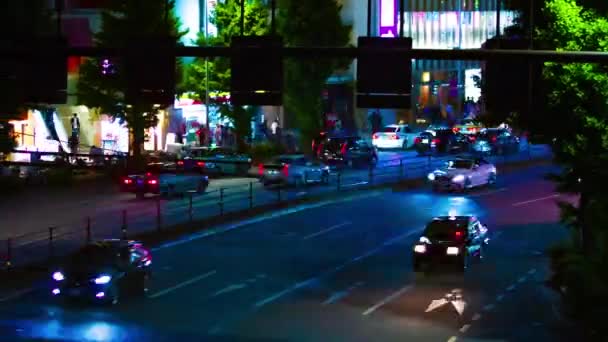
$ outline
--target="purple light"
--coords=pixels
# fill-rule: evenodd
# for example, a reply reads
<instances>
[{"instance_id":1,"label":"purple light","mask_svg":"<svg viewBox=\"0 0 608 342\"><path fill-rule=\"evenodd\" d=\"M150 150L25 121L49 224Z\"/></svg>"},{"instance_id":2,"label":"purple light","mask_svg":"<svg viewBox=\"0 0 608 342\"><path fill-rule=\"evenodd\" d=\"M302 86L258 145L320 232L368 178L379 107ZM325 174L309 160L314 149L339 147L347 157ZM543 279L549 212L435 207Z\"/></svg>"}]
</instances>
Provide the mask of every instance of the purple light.
<instances>
[{"instance_id":1,"label":"purple light","mask_svg":"<svg viewBox=\"0 0 608 342\"><path fill-rule=\"evenodd\" d=\"M56 288L52 290L52 294L55 295L57 295L61 293L60 289Z\"/></svg>"},{"instance_id":2,"label":"purple light","mask_svg":"<svg viewBox=\"0 0 608 342\"><path fill-rule=\"evenodd\" d=\"M106 295L105 294L104 292L99 292L95 295L97 299L98 298L102 298Z\"/></svg>"},{"instance_id":3,"label":"purple light","mask_svg":"<svg viewBox=\"0 0 608 342\"><path fill-rule=\"evenodd\" d=\"M398 6L397 1L399 0L380 0L379 7L380 5L380 12L379 35L382 37L394 37L398 35L397 26L397 10Z\"/></svg>"}]
</instances>

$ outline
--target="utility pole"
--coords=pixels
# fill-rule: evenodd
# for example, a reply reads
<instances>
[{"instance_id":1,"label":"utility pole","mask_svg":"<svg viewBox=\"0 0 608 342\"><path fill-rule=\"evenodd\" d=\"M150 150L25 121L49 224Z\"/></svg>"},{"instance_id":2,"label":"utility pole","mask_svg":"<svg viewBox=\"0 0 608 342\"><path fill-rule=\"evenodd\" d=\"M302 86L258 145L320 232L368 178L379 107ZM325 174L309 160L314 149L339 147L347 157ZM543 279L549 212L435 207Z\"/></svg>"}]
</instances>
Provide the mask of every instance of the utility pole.
<instances>
[{"instance_id":1,"label":"utility pole","mask_svg":"<svg viewBox=\"0 0 608 342\"><path fill-rule=\"evenodd\" d=\"M370 37L371 37L371 25L372 7L372 0L367 0L367 36Z\"/></svg>"}]
</instances>

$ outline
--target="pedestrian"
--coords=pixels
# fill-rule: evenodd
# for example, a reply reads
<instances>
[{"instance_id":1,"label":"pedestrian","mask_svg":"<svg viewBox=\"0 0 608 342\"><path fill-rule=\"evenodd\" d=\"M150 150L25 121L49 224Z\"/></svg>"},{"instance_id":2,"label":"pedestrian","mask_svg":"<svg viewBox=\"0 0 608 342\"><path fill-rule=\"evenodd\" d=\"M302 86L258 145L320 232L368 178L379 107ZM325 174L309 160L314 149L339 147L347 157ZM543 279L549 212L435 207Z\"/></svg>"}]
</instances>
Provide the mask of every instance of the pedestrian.
<instances>
[{"instance_id":1,"label":"pedestrian","mask_svg":"<svg viewBox=\"0 0 608 342\"><path fill-rule=\"evenodd\" d=\"M77 113L73 113L73 116L70 121L71 121L72 138L73 137L75 137L77 139L79 138L80 128L80 122Z\"/></svg>"}]
</instances>

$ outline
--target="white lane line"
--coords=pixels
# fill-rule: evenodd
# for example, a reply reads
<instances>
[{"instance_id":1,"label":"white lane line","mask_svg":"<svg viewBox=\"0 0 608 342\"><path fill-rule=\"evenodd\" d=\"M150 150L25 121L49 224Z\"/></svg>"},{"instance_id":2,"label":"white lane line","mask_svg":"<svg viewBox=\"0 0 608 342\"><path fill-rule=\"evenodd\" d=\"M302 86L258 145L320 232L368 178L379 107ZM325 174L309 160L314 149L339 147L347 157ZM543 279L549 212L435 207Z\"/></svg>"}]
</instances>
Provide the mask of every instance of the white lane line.
<instances>
[{"instance_id":1,"label":"white lane line","mask_svg":"<svg viewBox=\"0 0 608 342\"><path fill-rule=\"evenodd\" d=\"M413 286L411 285L406 285L397 291L386 297L371 307L366 310L362 313L365 317L366 316L372 313L381 307L387 304L395 299L399 297L406 292L413 288Z\"/></svg>"},{"instance_id":2,"label":"white lane line","mask_svg":"<svg viewBox=\"0 0 608 342\"><path fill-rule=\"evenodd\" d=\"M468 324L463 325L459 330L462 333L466 333L470 327L472 325Z\"/></svg>"},{"instance_id":3,"label":"white lane line","mask_svg":"<svg viewBox=\"0 0 608 342\"><path fill-rule=\"evenodd\" d=\"M18 298L29 293L33 292L35 290L32 288L27 288L25 289L19 290L6 295L2 297L0 297L0 302L5 302L14 299Z\"/></svg>"},{"instance_id":4,"label":"white lane line","mask_svg":"<svg viewBox=\"0 0 608 342\"><path fill-rule=\"evenodd\" d=\"M501 188L495 190L478 193L469 195L468 197L479 197L486 196L502 192L509 190L506 188Z\"/></svg>"},{"instance_id":5,"label":"white lane line","mask_svg":"<svg viewBox=\"0 0 608 342\"><path fill-rule=\"evenodd\" d=\"M414 235L420 234L423 229L417 229L397 236L386 241L381 245L358 256L334 268L324 271L316 276L295 284L288 288L276 293L271 296L259 301L254 304L254 308L258 309L263 306L275 301L302 288L314 283L325 277L330 276L347 267L352 264L376 254L381 251L386 247L391 245L399 241Z\"/></svg>"},{"instance_id":6,"label":"white lane line","mask_svg":"<svg viewBox=\"0 0 608 342\"><path fill-rule=\"evenodd\" d=\"M527 272L529 273L527 274L532 275L536 273L536 269L532 269Z\"/></svg>"},{"instance_id":7,"label":"white lane line","mask_svg":"<svg viewBox=\"0 0 608 342\"><path fill-rule=\"evenodd\" d=\"M506 290L508 292L510 292L514 290L516 286L515 285L511 285L507 287Z\"/></svg>"},{"instance_id":8,"label":"white lane line","mask_svg":"<svg viewBox=\"0 0 608 342\"><path fill-rule=\"evenodd\" d=\"M543 197L530 200L526 201L513 203L512 206L516 207L532 203L546 200L556 198L560 196L559 194L554 194L552 195Z\"/></svg>"},{"instance_id":9,"label":"white lane line","mask_svg":"<svg viewBox=\"0 0 608 342\"><path fill-rule=\"evenodd\" d=\"M501 302L504 298L504 294L499 294L501 295L497 295L496 300L497 302Z\"/></svg>"},{"instance_id":10,"label":"white lane line","mask_svg":"<svg viewBox=\"0 0 608 342\"><path fill-rule=\"evenodd\" d=\"M365 185L369 183L370 182L364 181L359 182L350 184L348 184L340 185L343 187L351 187L361 185Z\"/></svg>"},{"instance_id":11,"label":"white lane line","mask_svg":"<svg viewBox=\"0 0 608 342\"><path fill-rule=\"evenodd\" d=\"M153 294L148 297L150 298L157 298L170 293L179 289L197 282L209 277L217 273L216 269L211 271L193 278L166 289L160 291Z\"/></svg>"},{"instance_id":12,"label":"white lane line","mask_svg":"<svg viewBox=\"0 0 608 342\"><path fill-rule=\"evenodd\" d=\"M179 240L172 241L151 249L154 252L162 249L174 247L180 245L219 234L225 233L236 229L256 224L265 221L289 215L307 210L314 209L337 203L351 201L371 197L376 197L380 196L384 193L380 191L373 192L337 199L324 201L312 204L299 206L278 211L230 224L224 225L201 232L202 233L193 234Z\"/></svg>"},{"instance_id":13,"label":"white lane line","mask_svg":"<svg viewBox=\"0 0 608 342\"><path fill-rule=\"evenodd\" d=\"M239 290L247 287L247 284L232 284L230 285L225 287L215 292L211 297L216 297L221 295L224 294Z\"/></svg>"},{"instance_id":14,"label":"white lane line","mask_svg":"<svg viewBox=\"0 0 608 342\"><path fill-rule=\"evenodd\" d=\"M495 306L492 304L487 304L489 305L485 305L482 310L486 312L493 310Z\"/></svg>"},{"instance_id":15,"label":"white lane line","mask_svg":"<svg viewBox=\"0 0 608 342\"><path fill-rule=\"evenodd\" d=\"M447 341L448 342L456 342L458 338L455 336L450 337Z\"/></svg>"},{"instance_id":16,"label":"white lane line","mask_svg":"<svg viewBox=\"0 0 608 342\"><path fill-rule=\"evenodd\" d=\"M337 292L333 294L326 300L321 304L323 305L327 305L332 304L339 301L349 295L352 291L361 286L365 283L363 282L358 282L353 285L349 287L345 290Z\"/></svg>"},{"instance_id":17,"label":"white lane line","mask_svg":"<svg viewBox=\"0 0 608 342\"><path fill-rule=\"evenodd\" d=\"M342 222L344 223L337 224L317 232L303 237L303 240L307 240L318 236L329 232L334 230L351 224L351 222Z\"/></svg>"},{"instance_id":18,"label":"white lane line","mask_svg":"<svg viewBox=\"0 0 608 342\"><path fill-rule=\"evenodd\" d=\"M517 281L518 283L522 283L526 281L527 279L527 277L525 276L520 277Z\"/></svg>"},{"instance_id":19,"label":"white lane line","mask_svg":"<svg viewBox=\"0 0 608 342\"><path fill-rule=\"evenodd\" d=\"M481 317L481 315L477 313L472 316L472 321L476 321L480 319Z\"/></svg>"},{"instance_id":20,"label":"white lane line","mask_svg":"<svg viewBox=\"0 0 608 342\"><path fill-rule=\"evenodd\" d=\"M308 193L304 191L303 191L301 192L296 193L296 196L300 197L305 195Z\"/></svg>"}]
</instances>

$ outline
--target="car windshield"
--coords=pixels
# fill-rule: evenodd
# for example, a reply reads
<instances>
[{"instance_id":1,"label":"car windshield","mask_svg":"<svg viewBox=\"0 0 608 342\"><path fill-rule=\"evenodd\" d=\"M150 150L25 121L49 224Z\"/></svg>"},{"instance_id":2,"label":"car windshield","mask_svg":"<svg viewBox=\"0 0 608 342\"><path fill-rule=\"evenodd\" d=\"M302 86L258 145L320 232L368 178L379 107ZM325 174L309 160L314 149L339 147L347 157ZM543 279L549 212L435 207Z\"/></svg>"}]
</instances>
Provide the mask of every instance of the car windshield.
<instances>
[{"instance_id":1,"label":"car windshield","mask_svg":"<svg viewBox=\"0 0 608 342\"><path fill-rule=\"evenodd\" d=\"M432 240L452 241L456 241L462 238L462 237L466 232L467 224L467 220L435 220L430 223L427 226L423 235Z\"/></svg>"},{"instance_id":2,"label":"car windshield","mask_svg":"<svg viewBox=\"0 0 608 342\"><path fill-rule=\"evenodd\" d=\"M387 133L395 133L397 131L398 127L392 126L388 126L384 127L384 128L382 132Z\"/></svg>"},{"instance_id":3,"label":"car windshield","mask_svg":"<svg viewBox=\"0 0 608 342\"><path fill-rule=\"evenodd\" d=\"M447 162L447 168L450 169L468 169L472 168L473 164L473 160L451 160Z\"/></svg>"},{"instance_id":4,"label":"car windshield","mask_svg":"<svg viewBox=\"0 0 608 342\"><path fill-rule=\"evenodd\" d=\"M116 250L110 247L106 246L91 245L85 247L75 254L71 259L73 265L77 267L96 266L101 266L110 265L114 263L116 255L115 256Z\"/></svg>"}]
</instances>

